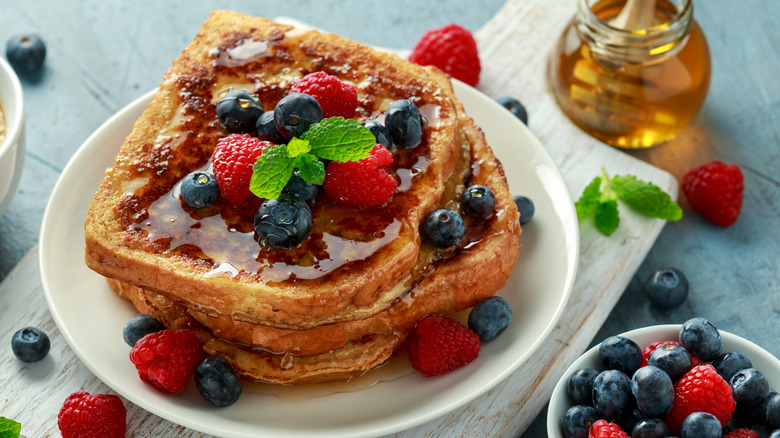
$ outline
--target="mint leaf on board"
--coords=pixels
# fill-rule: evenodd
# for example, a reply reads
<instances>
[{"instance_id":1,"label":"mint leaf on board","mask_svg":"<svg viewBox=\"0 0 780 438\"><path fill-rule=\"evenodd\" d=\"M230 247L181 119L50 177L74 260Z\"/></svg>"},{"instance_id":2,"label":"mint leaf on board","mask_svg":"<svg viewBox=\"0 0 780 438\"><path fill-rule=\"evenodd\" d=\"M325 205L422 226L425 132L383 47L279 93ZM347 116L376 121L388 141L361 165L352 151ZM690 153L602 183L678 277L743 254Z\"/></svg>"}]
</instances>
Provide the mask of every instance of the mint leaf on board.
<instances>
[{"instance_id":1,"label":"mint leaf on board","mask_svg":"<svg viewBox=\"0 0 780 438\"><path fill-rule=\"evenodd\" d=\"M618 227L620 222L616 200L611 200L599 203L595 209L595 224L600 231L607 236L610 236Z\"/></svg>"},{"instance_id":2,"label":"mint leaf on board","mask_svg":"<svg viewBox=\"0 0 780 438\"><path fill-rule=\"evenodd\" d=\"M253 172L250 184L250 191L260 198L273 199L277 199L293 174L293 165L294 159L288 155L288 149L286 145L274 145L265 149L253 167Z\"/></svg>"},{"instance_id":3,"label":"mint leaf on board","mask_svg":"<svg viewBox=\"0 0 780 438\"><path fill-rule=\"evenodd\" d=\"M322 185L325 177L325 168L323 162L313 155L307 153L303 153L295 158L293 165L295 168L299 169L299 177L310 184Z\"/></svg>"},{"instance_id":4,"label":"mint leaf on board","mask_svg":"<svg viewBox=\"0 0 780 438\"><path fill-rule=\"evenodd\" d=\"M2 417L0 417L0 438L18 438L21 432L21 424L13 420Z\"/></svg>"},{"instance_id":5,"label":"mint leaf on board","mask_svg":"<svg viewBox=\"0 0 780 438\"><path fill-rule=\"evenodd\" d=\"M310 152L311 148L309 141L300 139L294 136L287 145L287 153L290 158L294 158L304 153Z\"/></svg>"},{"instance_id":6,"label":"mint leaf on board","mask_svg":"<svg viewBox=\"0 0 780 438\"><path fill-rule=\"evenodd\" d=\"M634 209L646 215L672 221L677 221L681 219L682 215L682 210L677 203L672 200L671 196L652 183L639 180L636 177L630 176L616 176L610 180L610 185L618 194L620 199Z\"/></svg>"},{"instance_id":7,"label":"mint leaf on board","mask_svg":"<svg viewBox=\"0 0 780 438\"><path fill-rule=\"evenodd\" d=\"M311 148L310 153L318 158L341 162L356 161L366 158L376 143L376 139L372 133L355 120L341 117L330 117L310 126L301 138L309 141Z\"/></svg>"},{"instance_id":8,"label":"mint leaf on board","mask_svg":"<svg viewBox=\"0 0 780 438\"><path fill-rule=\"evenodd\" d=\"M580 220L592 214L599 202L601 192L600 188L602 180L602 177L595 177L593 181L586 187L578 201L576 201L575 206L578 218Z\"/></svg>"}]
</instances>

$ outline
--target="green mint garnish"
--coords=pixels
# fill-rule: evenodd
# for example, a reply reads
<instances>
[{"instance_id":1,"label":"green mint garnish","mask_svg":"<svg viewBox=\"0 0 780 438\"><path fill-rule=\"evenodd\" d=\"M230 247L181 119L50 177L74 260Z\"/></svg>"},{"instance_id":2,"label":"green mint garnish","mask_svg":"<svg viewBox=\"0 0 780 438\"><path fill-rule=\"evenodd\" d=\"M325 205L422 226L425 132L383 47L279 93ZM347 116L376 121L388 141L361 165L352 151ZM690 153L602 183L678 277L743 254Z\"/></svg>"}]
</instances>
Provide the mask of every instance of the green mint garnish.
<instances>
[{"instance_id":1,"label":"green mint garnish","mask_svg":"<svg viewBox=\"0 0 780 438\"><path fill-rule=\"evenodd\" d=\"M0 417L0 438L18 438L21 432L21 424L13 420L2 417Z\"/></svg>"},{"instance_id":2,"label":"green mint garnish","mask_svg":"<svg viewBox=\"0 0 780 438\"><path fill-rule=\"evenodd\" d=\"M618 199L635 210L645 215L672 221L678 221L682 216L682 211L678 204L672 200L671 196L652 183L639 180L634 176L617 176L610 178L602 168L602 175L595 178L584 190L579 200L575 203L578 219L581 220L592 216L598 229L607 236L611 235L617 228L620 222L617 205Z\"/></svg>"},{"instance_id":3,"label":"green mint garnish","mask_svg":"<svg viewBox=\"0 0 780 438\"><path fill-rule=\"evenodd\" d=\"M322 185L325 175L325 168L321 159L341 162L356 161L367 158L376 141L374 134L354 120L341 117L332 117L314 124L299 138L294 137L287 144L271 146L264 150L261 156L253 167L253 173L250 184L250 190L260 198L277 199L297 168L300 177L308 183Z\"/></svg>"}]
</instances>

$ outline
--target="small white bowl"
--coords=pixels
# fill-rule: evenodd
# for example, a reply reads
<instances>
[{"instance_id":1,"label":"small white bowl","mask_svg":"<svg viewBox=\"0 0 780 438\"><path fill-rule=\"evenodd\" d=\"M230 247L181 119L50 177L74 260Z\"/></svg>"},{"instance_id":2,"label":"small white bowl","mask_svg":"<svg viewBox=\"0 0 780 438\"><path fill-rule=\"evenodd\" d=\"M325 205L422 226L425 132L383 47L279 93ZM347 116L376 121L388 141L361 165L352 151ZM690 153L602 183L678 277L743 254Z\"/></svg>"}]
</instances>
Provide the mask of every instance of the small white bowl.
<instances>
[{"instance_id":1,"label":"small white bowl","mask_svg":"<svg viewBox=\"0 0 780 438\"><path fill-rule=\"evenodd\" d=\"M581 356L567 369L554 388L549 405L547 416L547 427L548 437L555 438L563 438L560 426L560 420L566 412L572 405L567 394L567 382L573 372L582 368L591 368L600 371L604 370L598 360L598 344ZM780 360L757 345L745 339L730 333L718 330L723 340L723 352L730 352L734 351L744 354L751 362L753 366L764 374L768 380L771 388L780 391ZM681 325L677 324L651 326L630 331L619 335L635 341L642 349L654 342L668 340L678 340L678 335Z\"/></svg>"},{"instance_id":2,"label":"small white bowl","mask_svg":"<svg viewBox=\"0 0 780 438\"><path fill-rule=\"evenodd\" d=\"M13 69L4 59L0 57L0 105L2 109L5 121L5 138L0 144L0 216L4 212L17 188L22 170L25 152L24 117L24 104L22 88L20 82Z\"/></svg>"}]
</instances>

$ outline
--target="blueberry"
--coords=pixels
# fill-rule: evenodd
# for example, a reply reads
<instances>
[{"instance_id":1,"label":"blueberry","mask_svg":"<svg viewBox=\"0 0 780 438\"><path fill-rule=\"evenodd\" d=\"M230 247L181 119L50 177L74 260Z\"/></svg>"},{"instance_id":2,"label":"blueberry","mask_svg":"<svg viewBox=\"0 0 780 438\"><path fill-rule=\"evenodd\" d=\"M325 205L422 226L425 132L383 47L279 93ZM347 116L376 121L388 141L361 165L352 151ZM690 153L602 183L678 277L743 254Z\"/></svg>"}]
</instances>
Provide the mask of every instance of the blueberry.
<instances>
[{"instance_id":1,"label":"blueberry","mask_svg":"<svg viewBox=\"0 0 780 438\"><path fill-rule=\"evenodd\" d=\"M457 244L463 236L465 232L465 228L462 217L454 210L442 208L434 211L427 217L424 226L424 233L431 242L436 246L441 248L445 248L453 246Z\"/></svg>"},{"instance_id":2,"label":"blueberry","mask_svg":"<svg viewBox=\"0 0 780 438\"><path fill-rule=\"evenodd\" d=\"M214 175L210 173L202 171L195 171L184 177L180 186L180 194L183 201L192 208L201 208L212 205L219 197L220 192L218 183Z\"/></svg>"},{"instance_id":3,"label":"blueberry","mask_svg":"<svg viewBox=\"0 0 780 438\"><path fill-rule=\"evenodd\" d=\"M773 429L780 429L780 394L776 393L770 394L767 398L768 401L766 405L765 414L765 420L768 426Z\"/></svg>"},{"instance_id":4,"label":"blueberry","mask_svg":"<svg viewBox=\"0 0 780 438\"><path fill-rule=\"evenodd\" d=\"M40 72L46 55L46 46L39 36L34 34L15 35L7 41L6 48L6 56L9 62L13 67L15 71L21 75L27 75Z\"/></svg>"},{"instance_id":5,"label":"blueberry","mask_svg":"<svg viewBox=\"0 0 780 438\"><path fill-rule=\"evenodd\" d=\"M282 137L288 140L294 137L300 137L313 124L320 122L322 119L322 108L315 98L307 94L301 93L290 93L279 101L274 110L274 119L277 130Z\"/></svg>"},{"instance_id":6,"label":"blueberry","mask_svg":"<svg viewBox=\"0 0 780 438\"><path fill-rule=\"evenodd\" d=\"M508 326L512 317L512 311L510 305L503 297L493 296L484 299L477 304L470 312L468 318L468 327L479 335L480 340L487 341L495 338L503 332Z\"/></svg>"},{"instance_id":7,"label":"blueberry","mask_svg":"<svg viewBox=\"0 0 780 438\"><path fill-rule=\"evenodd\" d=\"M680 430L680 438L720 438L722 435L722 430L720 422L715 416L709 413L700 412L696 412L689 415L682 423Z\"/></svg>"},{"instance_id":8,"label":"blueberry","mask_svg":"<svg viewBox=\"0 0 780 438\"><path fill-rule=\"evenodd\" d=\"M285 143L284 139L278 131L274 119L275 112L271 111L266 111L258 118L255 126L257 135L258 138L263 141L268 141L277 145Z\"/></svg>"},{"instance_id":9,"label":"blueberry","mask_svg":"<svg viewBox=\"0 0 780 438\"><path fill-rule=\"evenodd\" d=\"M222 97L216 106L216 110L220 126L232 133L250 133L256 130L255 126L258 119L263 113L263 107L257 95L241 90L232 90Z\"/></svg>"},{"instance_id":10,"label":"blueberry","mask_svg":"<svg viewBox=\"0 0 780 438\"><path fill-rule=\"evenodd\" d=\"M625 409L629 407L632 399L631 390L631 382L628 376L624 373L617 370L610 369L602 372L598 375L594 381L593 391L592 395L594 406L601 417L611 421L620 416Z\"/></svg>"},{"instance_id":11,"label":"blueberry","mask_svg":"<svg viewBox=\"0 0 780 438\"><path fill-rule=\"evenodd\" d=\"M717 329L706 319L697 317L686 321L682 326L679 332L679 339L682 345L692 354L698 357L704 362L709 362L716 358L722 351L722 339Z\"/></svg>"},{"instance_id":12,"label":"blueberry","mask_svg":"<svg viewBox=\"0 0 780 438\"><path fill-rule=\"evenodd\" d=\"M503 106L519 119L525 124L528 125L528 116L527 112L525 108L518 100L511 97L506 96L502 97L496 98L496 101Z\"/></svg>"},{"instance_id":13,"label":"blueberry","mask_svg":"<svg viewBox=\"0 0 780 438\"><path fill-rule=\"evenodd\" d=\"M733 393L733 397L739 406L748 407L754 407L760 404L768 394L769 389L769 385L767 380L763 373L754 368L747 368L736 373L729 381Z\"/></svg>"},{"instance_id":14,"label":"blueberry","mask_svg":"<svg viewBox=\"0 0 780 438\"><path fill-rule=\"evenodd\" d=\"M623 413L616 419L615 418L615 423L620 426L622 430L627 431L631 431L640 421L644 419L644 416L638 408L634 406L630 406L629 408L625 409Z\"/></svg>"},{"instance_id":15,"label":"blueberry","mask_svg":"<svg viewBox=\"0 0 780 438\"><path fill-rule=\"evenodd\" d=\"M465 189L461 196L461 207L466 215L480 219L485 219L491 215L495 205L495 198L491 190L485 186L476 184L470 186Z\"/></svg>"},{"instance_id":16,"label":"blueberry","mask_svg":"<svg viewBox=\"0 0 780 438\"><path fill-rule=\"evenodd\" d=\"M686 349L680 345L670 344L659 347L650 354L647 365L651 365L659 368L665 372L674 381L678 380L688 371L692 368L692 360L690 355Z\"/></svg>"},{"instance_id":17,"label":"blueberry","mask_svg":"<svg viewBox=\"0 0 780 438\"><path fill-rule=\"evenodd\" d=\"M652 419L644 419L639 421L634 427L630 436L633 438L665 438L670 435L670 431L666 423L661 418L654 418Z\"/></svg>"},{"instance_id":18,"label":"blueberry","mask_svg":"<svg viewBox=\"0 0 780 438\"><path fill-rule=\"evenodd\" d=\"M631 388L633 394L637 402L637 406L644 415L648 417L659 417L664 415L671 411L674 400L674 392L671 378L668 374L658 367L648 365L637 370L632 377Z\"/></svg>"},{"instance_id":19,"label":"blueberry","mask_svg":"<svg viewBox=\"0 0 780 438\"><path fill-rule=\"evenodd\" d=\"M520 214L520 218L519 220L521 225L524 225L531 221L534 215L535 209L533 201L530 198L520 195L514 197L514 201L517 207Z\"/></svg>"},{"instance_id":20,"label":"blueberry","mask_svg":"<svg viewBox=\"0 0 780 438\"><path fill-rule=\"evenodd\" d=\"M772 431L768 438L780 438L780 428L777 429L773 431Z\"/></svg>"},{"instance_id":21,"label":"blueberry","mask_svg":"<svg viewBox=\"0 0 780 438\"><path fill-rule=\"evenodd\" d=\"M47 335L41 330L35 327L29 327L19 330L12 336L12 349L17 358L24 362L37 362L43 359L48 353L50 349L50 341Z\"/></svg>"},{"instance_id":22,"label":"blueberry","mask_svg":"<svg viewBox=\"0 0 780 438\"><path fill-rule=\"evenodd\" d=\"M747 357L737 352L726 352L718 355L712 362L713 367L714 367L719 375L727 382L738 372L747 368L752 368L752 363Z\"/></svg>"},{"instance_id":23,"label":"blueberry","mask_svg":"<svg viewBox=\"0 0 780 438\"><path fill-rule=\"evenodd\" d=\"M598 376L599 372L593 369L588 368L575 371L569 378L567 385L567 394L574 405L592 405L592 393L594 380Z\"/></svg>"},{"instance_id":24,"label":"blueberry","mask_svg":"<svg viewBox=\"0 0 780 438\"><path fill-rule=\"evenodd\" d=\"M134 347L138 340L151 333L155 333L167 328L157 320L150 316L145 314L137 314L128 320L123 329L123 336L124 340L129 346Z\"/></svg>"},{"instance_id":25,"label":"blueberry","mask_svg":"<svg viewBox=\"0 0 780 438\"><path fill-rule=\"evenodd\" d=\"M282 194L276 199L268 199L263 202L255 213L254 222L254 228L260 244L276 248L290 248L298 245L308 236L313 225L312 214L308 205L298 197L288 194Z\"/></svg>"},{"instance_id":26,"label":"blueberry","mask_svg":"<svg viewBox=\"0 0 780 438\"><path fill-rule=\"evenodd\" d=\"M217 356L211 356L200 362L195 371L195 382L198 392L208 401L212 404L220 407L232 405L238 400L242 392L242 384L240 379L232 367L224 358Z\"/></svg>"},{"instance_id":27,"label":"blueberry","mask_svg":"<svg viewBox=\"0 0 780 438\"><path fill-rule=\"evenodd\" d=\"M767 394L759 404L755 406L742 405L738 405L734 414L740 414L743 418L744 423L748 425L756 423L761 423L768 422L767 412L769 404L774 396L778 393L772 389L770 389Z\"/></svg>"},{"instance_id":28,"label":"blueberry","mask_svg":"<svg viewBox=\"0 0 780 438\"><path fill-rule=\"evenodd\" d=\"M592 406L579 405L569 408L560 421L562 431L564 438L588 438L590 426L599 419L598 414Z\"/></svg>"},{"instance_id":29,"label":"blueberry","mask_svg":"<svg viewBox=\"0 0 780 438\"><path fill-rule=\"evenodd\" d=\"M675 308L684 302L688 295L689 291L689 285L687 280L683 273L677 269L673 268L665 268L657 271L650 276L645 285L645 292L652 303L659 307L667 309Z\"/></svg>"},{"instance_id":30,"label":"blueberry","mask_svg":"<svg viewBox=\"0 0 780 438\"><path fill-rule=\"evenodd\" d=\"M390 150L393 146L392 136L391 138L390 131L383 125L375 120L368 120L362 124L373 134L376 139L376 143L381 144L386 148Z\"/></svg>"},{"instance_id":31,"label":"blueberry","mask_svg":"<svg viewBox=\"0 0 780 438\"><path fill-rule=\"evenodd\" d=\"M423 131L423 120L418 108L409 100L403 99L392 102L387 109L385 116L385 125L391 136L393 143L399 147L409 149L417 147L421 143Z\"/></svg>"},{"instance_id":32,"label":"blueberry","mask_svg":"<svg viewBox=\"0 0 780 438\"><path fill-rule=\"evenodd\" d=\"M283 189L283 193L288 193L295 196L308 203L312 202L320 191L320 186L305 181L299 176L299 172L296 168L294 174Z\"/></svg>"},{"instance_id":33,"label":"blueberry","mask_svg":"<svg viewBox=\"0 0 780 438\"><path fill-rule=\"evenodd\" d=\"M600 344L598 352L600 360L605 369L612 369L621 371L630 376L642 365L642 351L638 345L633 341L627 338L620 336L613 336L606 339Z\"/></svg>"}]
</instances>

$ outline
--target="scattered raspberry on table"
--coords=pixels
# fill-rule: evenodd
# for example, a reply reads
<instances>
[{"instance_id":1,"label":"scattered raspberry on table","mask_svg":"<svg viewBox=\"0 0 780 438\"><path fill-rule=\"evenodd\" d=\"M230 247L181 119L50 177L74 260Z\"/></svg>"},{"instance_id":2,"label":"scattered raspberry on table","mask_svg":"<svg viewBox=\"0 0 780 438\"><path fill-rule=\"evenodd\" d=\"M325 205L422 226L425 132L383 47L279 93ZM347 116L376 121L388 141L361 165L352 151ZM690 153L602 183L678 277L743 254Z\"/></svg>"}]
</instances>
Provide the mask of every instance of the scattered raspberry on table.
<instances>
[{"instance_id":1,"label":"scattered raspberry on table","mask_svg":"<svg viewBox=\"0 0 780 438\"><path fill-rule=\"evenodd\" d=\"M743 201L744 179L740 168L736 164L727 165L719 161L713 161L689 170L682 178L682 189L692 208L714 224L725 227L733 224L738 219Z\"/></svg>"},{"instance_id":2,"label":"scattered raspberry on table","mask_svg":"<svg viewBox=\"0 0 780 438\"><path fill-rule=\"evenodd\" d=\"M116 395L104 394L90 394L86 392L75 392L66 398L58 414L58 426L63 438L124 438L126 433L126 410L120 398Z\"/></svg>"},{"instance_id":3,"label":"scattered raspberry on table","mask_svg":"<svg viewBox=\"0 0 780 438\"><path fill-rule=\"evenodd\" d=\"M409 57L409 61L423 66L432 65L437 67L455 78L473 86L477 86L481 69L476 41L468 30L456 24L450 24L443 27L429 31L419 40Z\"/></svg>"}]
</instances>

